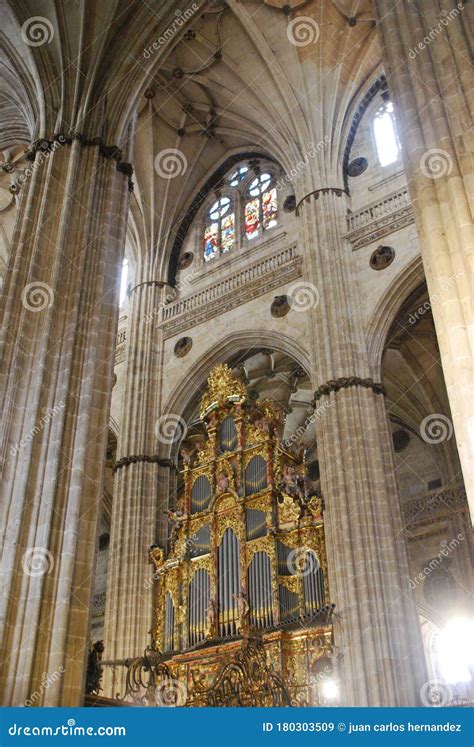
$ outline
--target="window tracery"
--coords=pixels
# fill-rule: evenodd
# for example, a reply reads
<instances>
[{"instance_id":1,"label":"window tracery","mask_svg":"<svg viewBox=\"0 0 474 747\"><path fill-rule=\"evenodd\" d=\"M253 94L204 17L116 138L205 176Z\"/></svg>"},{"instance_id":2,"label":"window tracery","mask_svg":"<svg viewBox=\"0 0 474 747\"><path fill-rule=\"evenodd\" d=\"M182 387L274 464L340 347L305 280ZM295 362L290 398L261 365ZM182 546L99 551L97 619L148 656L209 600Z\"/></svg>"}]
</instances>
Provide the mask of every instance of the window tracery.
<instances>
[{"instance_id":1,"label":"window tracery","mask_svg":"<svg viewBox=\"0 0 474 747\"><path fill-rule=\"evenodd\" d=\"M206 206L204 214L203 241L203 258L205 263L221 255L240 247L262 235L266 231L278 225L278 202L275 175L271 169L255 164L243 164L233 168L214 195L214 201Z\"/></svg>"}]
</instances>

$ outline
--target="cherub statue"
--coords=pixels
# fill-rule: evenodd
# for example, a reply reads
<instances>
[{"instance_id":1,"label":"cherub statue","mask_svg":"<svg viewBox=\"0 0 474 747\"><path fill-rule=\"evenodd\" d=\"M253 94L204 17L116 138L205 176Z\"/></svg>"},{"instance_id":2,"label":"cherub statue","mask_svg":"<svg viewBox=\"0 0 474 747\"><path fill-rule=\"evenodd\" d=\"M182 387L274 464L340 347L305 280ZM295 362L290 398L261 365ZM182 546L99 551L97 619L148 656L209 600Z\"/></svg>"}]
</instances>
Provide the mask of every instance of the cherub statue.
<instances>
[{"instance_id":1,"label":"cherub statue","mask_svg":"<svg viewBox=\"0 0 474 747\"><path fill-rule=\"evenodd\" d=\"M183 510L182 505L178 504L178 505L174 511L169 509L165 512L172 523L170 534L170 545L173 549L176 542L179 530L186 518L186 515Z\"/></svg>"},{"instance_id":2,"label":"cherub statue","mask_svg":"<svg viewBox=\"0 0 474 747\"><path fill-rule=\"evenodd\" d=\"M183 441L180 448L180 453L182 457L184 465L188 467L192 466L197 449L196 445L188 441Z\"/></svg>"},{"instance_id":3,"label":"cherub statue","mask_svg":"<svg viewBox=\"0 0 474 747\"><path fill-rule=\"evenodd\" d=\"M222 493L227 492L230 484L229 476L223 470L218 474L217 487L218 493Z\"/></svg>"},{"instance_id":4,"label":"cherub statue","mask_svg":"<svg viewBox=\"0 0 474 747\"><path fill-rule=\"evenodd\" d=\"M298 474L296 467L292 463L284 468L283 472L283 476L281 484L282 491L285 492L293 498L297 499L301 503L306 500L306 489L304 476Z\"/></svg>"}]
</instances>

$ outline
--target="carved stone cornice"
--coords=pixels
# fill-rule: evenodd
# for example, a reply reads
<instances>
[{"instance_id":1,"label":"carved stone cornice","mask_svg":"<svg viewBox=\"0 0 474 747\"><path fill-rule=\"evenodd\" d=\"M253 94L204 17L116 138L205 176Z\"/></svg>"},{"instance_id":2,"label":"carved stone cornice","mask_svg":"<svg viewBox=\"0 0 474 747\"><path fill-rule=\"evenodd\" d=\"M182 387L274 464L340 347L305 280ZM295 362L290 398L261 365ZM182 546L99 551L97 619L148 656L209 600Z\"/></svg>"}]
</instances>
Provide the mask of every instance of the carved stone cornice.
<instances>
[{"instance_id":1,"label":"carved stone cornice","mask_svg":"<svg viewBox=\"0 0 474 747\"><path fill-rule=\"evenodd\" d=\"M350 213L347 217L347 231L345 238L351 243L354 250L361 248L414 223L414 215L407 187L396 192L387 195L382 199L364 207L354 213Z\"/></svg>"},{"instance_id":2,"label":"carved stone cornice","mask_svg":"<svg viewBox=\"0 0 474 747\"><path fill-rule=\"evenodd\" d=\"M295 212L296 217L300 216L299 215L299 209L301 205L305 202L309 201L312 196L317 201L320 195L334 194L338 197L340 197L344 194L348 195L348 191L344 188L328 187L315 190L309 193L302 198L301 198L296 207Z\"/></svg>"},{"instance_id":3,"label":"carved stone cornice","mask_svg":"<svg viewBox=\"0 0 474 747\"><path fill-rule=\"evenodd\" d=\"M372 390L374 393L386 396L386 392L382 384L373 381L373 379L369 378L362 379L354 376L355 377L342 377L335 380L330 380L319 387L315 392L313 403L313 405L323 396L335 392L352 387L360 387Z\"/></svg>"},{"instance_id":4,"label":"carved stone cornice","mask_svg":"<svg viewBox=\"0 0 474 747\"><path fill-rule=\"evenodd\" d=\"M143 463L158 464L158 465L169 469L178 472L177 466L170 460L162 458L157 455L133 455L129 456L123 457L116 462L113 468L113 472L115 472L119 469L129 466L130 464Z\"/></svg>"},{"instance_id":5,"label":"carved stone cornice","mask_svg":"<svg viewBox=\"0 0 474 747\"><path fill-rule=\"evenodd\" d=\"M165 340L178 334L248 302L302 276L301 275L302 257L295 256L288 262L272 269L268 273L260 275L252 281L224 293L218 297L207 301L179 314L170 319L165 319L160 326Z\"/></svg>"},{"instance_id":6,"label":"carved stone cornice","mask_svg":"<svg viewBox=\"0 0 474 747\"><path fill-rule=\"evenodd\" d=\"M100 137L96 137L91 139L87 138L81 133L76 132L71 135L67 136L60 133L55 133L51 141L44 138L33 141L27 150L25 156L29 161L34 161L38 152L45 155L52 152L57 146L56 144L62 145L70 145L75 139L84 147L97 147L100 155L107 160L112 160L116 162L116 170L127 177L129 191L133 191L133 183L132 179L133 171L133 165L122 160L123 156L123 152L117 145L106 145Z\"/></svg>"}]
</instances>

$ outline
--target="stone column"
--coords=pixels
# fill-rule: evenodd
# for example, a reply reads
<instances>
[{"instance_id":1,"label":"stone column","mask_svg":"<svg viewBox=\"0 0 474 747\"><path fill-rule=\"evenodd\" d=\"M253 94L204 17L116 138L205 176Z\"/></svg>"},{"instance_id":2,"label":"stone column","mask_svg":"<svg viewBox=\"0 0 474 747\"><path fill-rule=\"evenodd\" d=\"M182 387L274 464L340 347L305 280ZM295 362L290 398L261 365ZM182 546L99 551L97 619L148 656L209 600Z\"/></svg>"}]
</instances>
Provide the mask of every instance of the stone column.
<instances>
[{"instance_id":1,"label":"stone column","mask_svg":"<svg viewBox=\"0 0 474 747\"><path fill-rule=\"evenodd\" d=\"M472 281L473 270L472 190L474 139L472 129L472 94L474 79L471 63L469 20L473 18L473 6L467 3L414 0L377 0L374 4L378 19L377 23L391 95L394 100L403 156L420 239L421 250L460 458L472 517L474 513L474 426Z\"/></svg>"},{"instance_id":2,"label":"stone column","mask_svg":"<svg viewBox=\"0 0 474 747\"><path fill-rule=\"evenodd\" d=\"M306 290L294 291L292 307L310 310L316 407L315 416L321 472L321 485L326 504L326 532L331 600L336 606L336 646L342 654L343 704L354 706L397 706L418 704L420 686L426 679L422 644L415 604L409 586L408 563L395 475L390 432L381 383L370 380L368 360L358 315L358 302L355 282L350 283L351 248L341 240L346 208L346 198L342 190L324 189L315 192L299 203L298 210L305 258Z\"/></svg>"},{"instance_id":3,"label":"stone column","mask_svg":"<svg viewBox=\"0 0 474 747\"><path fill-rule=\"evenodd\" d=\"M163 368L162 335L158 327L165 294L164 283L152 280L138 280L131 293L127 337L126 373L123 417L118 443L111 528L111 538L108 570L104 660L117 660L141 655L150 642L149 632L152 626L152 613L153 569L148 562L148 549L156 541L163 546L166 540L165 511L167 507L167 490L172 463L164 456L169 438L173 440L175 433L173 419L159 418L159 406ZM104 694L111 698L124 687L123 669L105 667Z\"/></svg>"},{"instance_id":4,"label":"stone column","mask_svg":"<svg viewBox=\"0 0 474 747\"><path fill-rule=\"evenodd\" d=\"M118 309L118 294L128 206L128 164L123 164L119 150L105 147L100 141L68 140L60 136L53 142L42 141L32 149L30 173L25 175L5 286L1 377L3 412L3 488L1 526L4 595L1 602L1 692L4 705L80 705L82 701L89 626L89 611L104 466ZM43 676L53 677L45 688Z\"/></svg>"}]
</instances>

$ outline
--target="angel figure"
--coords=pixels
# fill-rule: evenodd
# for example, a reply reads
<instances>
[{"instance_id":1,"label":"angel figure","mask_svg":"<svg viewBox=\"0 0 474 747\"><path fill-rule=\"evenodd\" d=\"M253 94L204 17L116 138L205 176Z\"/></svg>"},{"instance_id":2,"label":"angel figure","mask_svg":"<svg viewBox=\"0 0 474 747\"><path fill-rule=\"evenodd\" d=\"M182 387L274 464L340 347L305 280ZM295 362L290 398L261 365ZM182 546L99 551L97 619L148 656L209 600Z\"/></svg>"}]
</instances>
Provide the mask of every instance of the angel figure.
<instances>
[{"instance_id":1,"label":"angel figure","mask_svg":"<svg viewBox=\"0 0 474 747\"><path fill-rule=\"evenodd\" d=\"M298 475L295 465L289 465L283 470L282 490L292 497L303 503L306 499L305 482L304 476Z\"/></svg>"}]
</instances>

